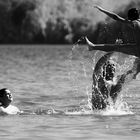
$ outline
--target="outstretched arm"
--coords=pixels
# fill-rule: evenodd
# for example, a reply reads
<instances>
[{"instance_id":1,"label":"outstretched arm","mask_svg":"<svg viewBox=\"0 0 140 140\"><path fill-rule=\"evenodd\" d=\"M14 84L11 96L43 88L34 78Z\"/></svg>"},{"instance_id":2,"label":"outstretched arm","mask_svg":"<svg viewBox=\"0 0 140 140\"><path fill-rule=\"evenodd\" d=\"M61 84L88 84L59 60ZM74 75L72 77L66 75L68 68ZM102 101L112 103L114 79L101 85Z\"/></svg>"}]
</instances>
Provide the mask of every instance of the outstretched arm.
<instances>
[{"instance_id":1,"label":"outstretched arm","mask_svg":"<svg viewBox=\"0 0 140 140\"><path fill-rule=\"evenodd\" d=\"M93 6L96 8L107 15L113 19L121 22L125 22L129 23L129 21L125 19L114 13L106 10L99 6Z\"/></svg>"}]
</instances>

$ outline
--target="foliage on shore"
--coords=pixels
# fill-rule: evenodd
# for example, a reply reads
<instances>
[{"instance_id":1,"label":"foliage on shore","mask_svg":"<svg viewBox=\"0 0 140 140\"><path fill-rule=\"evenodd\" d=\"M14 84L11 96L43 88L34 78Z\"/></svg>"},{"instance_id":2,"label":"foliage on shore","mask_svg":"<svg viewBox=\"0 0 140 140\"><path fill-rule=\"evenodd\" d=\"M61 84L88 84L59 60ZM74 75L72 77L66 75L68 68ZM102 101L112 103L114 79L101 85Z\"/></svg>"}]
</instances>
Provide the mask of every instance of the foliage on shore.
<instances>
[{"instance_id":1,"label":"foliage on shore","mask_svg":"<svg viewBox=\"0 0 140 140\"><path fill-rule=\"evenodd\" d=\"M13 44L19 43L19 44L23 43L26 44L33 43L57 44L74 43L79 38L86 35L92 40L96 43L101 43L113 42L117 38L122 38L125 42L129 40L133 41L129 35L131 31L126 29L122 24L119 24L113 21L108 18L105 21L105 17L101 17L96 10L95 11L91 5L92 3L86 0L0 0L0 16L1 14L0 23L0 44L6 43ZM128 9L137 6L140 2L136 1L130 3L124 8L120 11L115 9L114 11L125 17ZM127 32L128 36L123 32Z\"/></svg>"}]
</instances>

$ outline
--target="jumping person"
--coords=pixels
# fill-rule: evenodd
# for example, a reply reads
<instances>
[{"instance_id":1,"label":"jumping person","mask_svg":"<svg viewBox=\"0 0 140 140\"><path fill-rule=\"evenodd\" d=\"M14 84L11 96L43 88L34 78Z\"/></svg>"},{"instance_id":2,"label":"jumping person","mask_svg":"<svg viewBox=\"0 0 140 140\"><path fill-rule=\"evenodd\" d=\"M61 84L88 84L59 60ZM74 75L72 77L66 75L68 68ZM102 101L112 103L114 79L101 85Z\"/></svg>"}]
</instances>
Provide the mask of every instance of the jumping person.
<instances>
[{"instance_id":1,"label":"jumping person","mask_svg":"<svg viewBox=\"0 0 140 140\"><path fill-rule=\"evenodd\" d=\"M109 104L108 100L109 96L111 97L114 103L115 103L117 97L119 92L121 91L122 87L125 82L126 77L130 74L134 75L133 76L134 79L140 70L136 70L139 69L140 62L138 62L140 57L140 37L139 39L140 31L140 26L139 11L135 8L130 9L128 12L128 17L129 18L125 19L116 14L112 12L110 12L104 9L99 6L93 6L96 8L107 15L113 19L128 25L129 27L133 29L133 33L135 41L135 43L130 43L124 44L115 42L117 43L113 44L93 44L93 43L89 41L87 37L81 38L84 39L85 39L88 46L89 51L96 50L98 50L110 52L115 51L122 52L129 55L133 55L136 56L136 59L133 65L133 68L129 70L125 73L119 76L120 77L115 84L109 84L109 89L107 85L108 81L112 81L112 83L114 78L115 78L114 74L115 72L115 68L113 64L109 61L108 61L111 55L111 53L109 53L103 56L97 63L94 70L93 75L92 95L92 108L95 109L101 110L106 108ZM103 73L102 71L103 69Z\"/></svg>"},{"instance_id":2,"label":"jumping person","mask_svg":"<svg viewBox=\"0 0 140 140\"><path fill-rule=\"evenodd\" d=\"M140 37L139 39L140 33L140 26L139 11L135 8L133 8L128 11L128 15L127 19L125 19L116 14L112 12L110 12L106 10L99 6L93 6L96 8L100 11L104 13L110 17L115 20L123 23L128 25L129 27L133 29L133 34L135 41L135 43L133 44L127 43L129 44L97 44L97 45L92 43L92 42L89 41L87 37L85 38L86 42L87 43L89 47L89 51L95 50L112 51L116 51L123 52L127 54L133 55L139 57L140 57Z\"/></svg>"}]
</instances>

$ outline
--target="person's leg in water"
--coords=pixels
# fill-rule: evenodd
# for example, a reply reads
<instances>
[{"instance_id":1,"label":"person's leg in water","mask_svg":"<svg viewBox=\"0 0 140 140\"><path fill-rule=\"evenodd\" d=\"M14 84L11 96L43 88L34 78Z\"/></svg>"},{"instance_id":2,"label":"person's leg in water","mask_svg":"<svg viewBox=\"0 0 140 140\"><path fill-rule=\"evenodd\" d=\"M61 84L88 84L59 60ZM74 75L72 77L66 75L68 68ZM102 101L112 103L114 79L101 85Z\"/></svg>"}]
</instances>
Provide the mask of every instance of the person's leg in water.
<instances>
[{"instance_id":1,"label":"person's leg in water","mask_svg":"<svg viewBox=\"0 0 140 140\"><path fill-rule=\"evenodd\" d=\"M101 88L99 93L99 90L95 87L97 86L93 85L92 98L92 107L94 111L94 109L98 110L102 110L106 108L108 104L109 105L110 105L108 99L110 98L113 102L114 103L116 102L118 95L122 89L123 85L125 81L125 79L127 75L128 74L124 74L120 76L120 78L116 84L114 85L107 86L104 82L105 81L100 82L103 83L102 88ZM99 80L103 80L102 78Z\"/></svg>"},{"instance_id":2,"label":"person's leg in water","mask_svg":"<svg viewBox=\"0 0 140 140\"><path fill-rule=\"evenodd\" d=\"M108 104L109 106L110 104L108 99L110 98L113 101L114 105L117 99L118 95L122 89L123 86L126 81L127 76L132 74L132 79L134 78L136 73L135 69L138 69L134 66L135 67L130 70L129 70L125 73L121 75L120 74L118 78L117 76L117 82L113 82L113 81L115 77L116 68L114 64L109 61L107 61L103 67L103 70L101 75L97 78L97 76L95 72L93 72L93 77L92 94L92 108L98 110L102 110L106 108Z\"/></svg>"},{"instance_id":3,"label":"person's leg in water","mask_svg":"<svg viewBox=\"0 0 140 140\"><path fill-rule=\"evenodd\" d=\"M98 64L97 63L95 67L96 67L94 72L93 73L93 77L92 94L92 108L95 109L100 110L105 109L108 104L108 99L110 95L110 91L112 86L113 85L109 83L113 83L115 70L115 65L109 61L107 61L102 67L101 64L98 68L99 61ZM102 69L102 71L99 70Z\"/></svg>"}]
</instances>

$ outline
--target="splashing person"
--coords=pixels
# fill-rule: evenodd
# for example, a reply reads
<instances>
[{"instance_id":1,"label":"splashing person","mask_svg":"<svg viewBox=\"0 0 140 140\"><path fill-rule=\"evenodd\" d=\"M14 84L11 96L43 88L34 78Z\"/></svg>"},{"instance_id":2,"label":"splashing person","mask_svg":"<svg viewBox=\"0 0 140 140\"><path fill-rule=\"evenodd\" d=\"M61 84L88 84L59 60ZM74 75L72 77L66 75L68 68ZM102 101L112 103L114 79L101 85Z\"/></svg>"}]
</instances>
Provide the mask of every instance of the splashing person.
<instances>
[{"instance_id":1,"label":"splashing person","mask_svg":"<svg viewBox=\"0 0 140 140\"><path fill-rule=\"evenodd\" d=\"M131 74L133 75L132 79L136 78L136 75L139 73L140 69L140 41L139 37L140 33L140 26L139 11L135 8L130 9L128 12L128 17L129 18L125 19L114 13L106 10L99 6L93 6L110 17L115 20L123 23L128 25L129 27L133 29L133 33L135 41L135 43L129 43L125 44L121 43L109 44L93 44L93 43L89 41L87 37L83 38L85 39L88 46L89 51L95 50L99 50L103 51L110 52L103 56L97 63L94 70L93 75L92 95L92 108L100 110L101 109L105 109L109 103L108 98L110 98L113 100L114 104L116 100L119 92L120 92L127 76ZM115 81L117 82L112 82L116 79L115 74L115 65L109 59L114 55L112 55L112 51L121 52L126 54L135 56L136 58L133 65L132 69L129 70L121 75L119 75L119 78ZM112 83L107 84L109 80L109 82L111 81Z\"/></svg>"}]
</instances>

